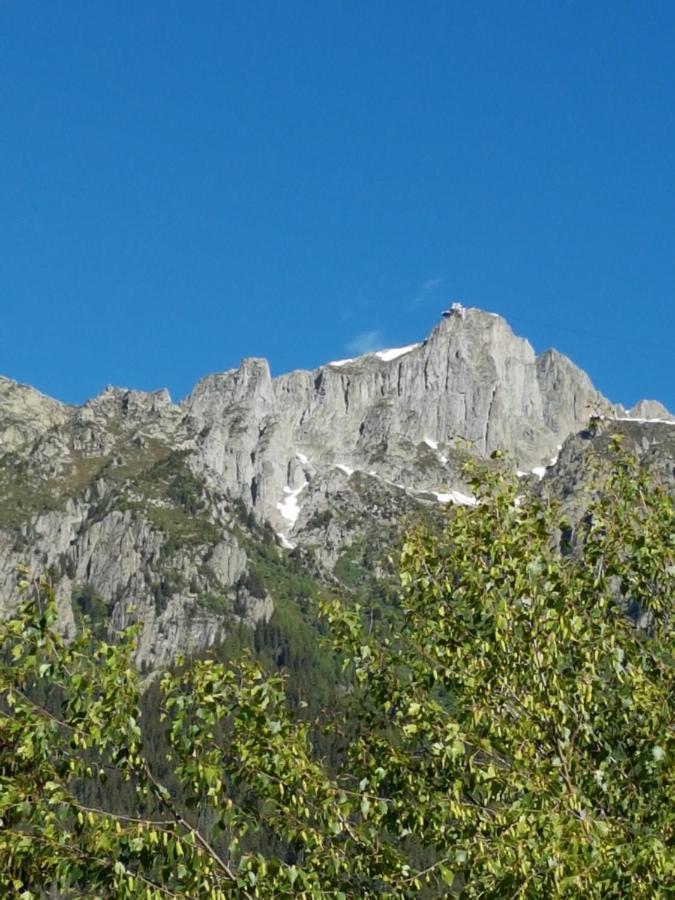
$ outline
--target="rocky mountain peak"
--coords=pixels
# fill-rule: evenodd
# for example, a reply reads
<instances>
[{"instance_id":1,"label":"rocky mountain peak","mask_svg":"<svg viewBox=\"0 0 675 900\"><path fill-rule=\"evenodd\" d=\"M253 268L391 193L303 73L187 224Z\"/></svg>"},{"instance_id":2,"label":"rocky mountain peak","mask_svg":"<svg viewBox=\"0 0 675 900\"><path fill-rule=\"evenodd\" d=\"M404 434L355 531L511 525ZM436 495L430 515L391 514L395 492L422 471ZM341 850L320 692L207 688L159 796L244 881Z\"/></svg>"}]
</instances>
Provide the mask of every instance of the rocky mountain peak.
<instances>
[{"instance_id":1,"label":"rocky mountain peak","mask_svg":"<svg viewBox=\"0 0 675 900\"><path fill-rule=\"evenodd\" d=\"M217 417L233 406L241 403L262 408L274 403L274 390L268 362L262 358L244 358L238 369L232 369L222 373L210 375L200 381L189 396L183 402L183 407L188 413L197 417L212 416Z\"/></svg>"},{"instance_id":2,"label":"rocky mountain peak","mask_svg":"<svg viewBox=\"0 0 675 900\"><path fill-rule=\"evenodd\" d=\"M640 419L653 420L660 420L674 422L675 418L663 404L656 400L644 399L635 404L628 412L628 416Z\"/></svg>"},{"instance_id":3,"label":"rocky mountain peak","mask_svg":"<svg viewBox=\"0 0 675 900\"><path fill-rule=\"evenodd\" d=\"M540 355L497 314L454 306L424 340L272 378L266 359L245 358L238 368L204 377L181 404L173 404L167 391L146 392L109 387L79 408L68 407L8 378L0 380L0 597L11 597L15 565L25 561L36 574L50 568L57 573L64 629L73 629L82 610L93 609L113 631L136 617L145 622L136 661L151 668L168 662L176 652L196 652L220 640L235 619L249 624L272 615L275 585L281 577L286 594L308 574L284 575L285 555L310 560L314 576L350 584L355 568L372 581L379 567L378 554L398 535L403 521L423 509L433 515L447 503L473 504L463 467L468 458L502 450L529 484L559 468L571 485L575 460L584 458L588 439L567 437L583 430L591 416L606 417L598 439L618 427L667 474L673 418L659 403L644 400L627 414L596 391L586 373L553 349ZM663 420L646 434L643 419Z\"/></svg>"},{"instance_id":4,"label":"rocky mountain peak","mask_svg":"<svg viewBox=\"0 0 675 900\"><path fill-rule=\"evenodd\" d=\"M332 361L312 371L298 370L272 379L266 361L246 358L238 369L204 378L182 405L199 433L200 460L214 482L234 493L288 537L288 525L295 526L287 493L310 489L318 474L333 465L373 473L414 490L435 490L439 479L460 492L464 487L450 463L457 440L479 455L506 449L521 469L532 469L551 458L566 435L583 427L591 414L613 413L614 407L595 390L589 378L561 354L551 350L538 358L528 341L515 335L503 317L477 309L453 307L422 342L369 353L352 359ZM411 456L421 447L434 448L435 464L420 468L410 464Z\"/></svg>"},{"instance_id":5,"label":"rocky mountain peak","mask_svg":"<svg viewBox=\"0 0 675 900\"><path fill-rule=\"evenodd\" d=\"M95 416L134 418L141 419L143 415L158 413L173 406L169 392L166 388L150 392L121 388L109 385L98 395L85 403L81 410L90 412Z\"/></svg>"},{"instance_id":6,"label":"rocky mountain peak","mask_svg":"<svg viewBox=\"0 0 675 900\"><path fill-rule=\"evenodd\" d=\"M68 417L70 408L56 400L45 395L31 387L17 382L5 377L0 376L0 453L15 449L20 446L33 440L53 426L63 423Z\"/></svg>"}]
</instances>

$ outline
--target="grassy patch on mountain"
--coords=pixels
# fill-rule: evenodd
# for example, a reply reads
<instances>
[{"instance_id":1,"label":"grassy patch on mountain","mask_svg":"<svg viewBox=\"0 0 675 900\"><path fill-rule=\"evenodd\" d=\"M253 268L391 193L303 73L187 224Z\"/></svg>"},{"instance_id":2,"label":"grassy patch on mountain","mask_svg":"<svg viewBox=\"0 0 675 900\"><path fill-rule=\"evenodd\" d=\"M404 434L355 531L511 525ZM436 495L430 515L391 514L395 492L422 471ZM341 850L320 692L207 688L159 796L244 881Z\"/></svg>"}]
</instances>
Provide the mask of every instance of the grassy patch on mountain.
<instances>
[{"instance_id":1,"label":"grassy patch on mountain","mask_svg":"<svg viewBox=\"0 0 675 900\"><path fill-rule=\"evenodd\" d=\"M106 504L108 509L129 510L140 514L156 528L162 531L168 538L164 552L169 555L182 547L217 543L222 535L222 530L210 517L205 485L202 480L190 470L187 460L189 455L188 451L173 451L154 445L149 465L133 467L131 463L111 470L111 480L123 482Z\"/></svg>"},{"instance_id":2,"label":"grassy patch on mountain","mask_svg":"<svg viewBox=\"0 0 675 900\"><path fill-rule=\"evenodd\" d=\"M45 478L45 471L50 471L43 462L35 462L23 452L13 451L0 456L0 527L12 529L20 528L35 515L62 509L68 500L84 499L86 492L102 477L111 488L113 493L149 474L151 481L153 469L164 459L173 454L168 447L157 440L148 440L141 448L130 441L115 445L114 451L100 455L91 455L78 450L70 450L68 461L60 466L57 472ZM42 445L39 440L33 449L38 459ZM54 439L51 433L46 440Z\"/></svg>"},{"instance_id":3,"label":"grassy patch on mountain","mask_svg":"<svg viewBox=\"0 0 675 900\"><path fill-rule=\"evenodd\" d=\"M0 527L11 529L19 528L35 515L61 509L68 500L76 497L97 478L105 464L105 460L98 458L81 457L74 460L64 468L60 475L47 478L24 457L16 452L9 452L0 457Z\"/></svg>"}]
</instances>

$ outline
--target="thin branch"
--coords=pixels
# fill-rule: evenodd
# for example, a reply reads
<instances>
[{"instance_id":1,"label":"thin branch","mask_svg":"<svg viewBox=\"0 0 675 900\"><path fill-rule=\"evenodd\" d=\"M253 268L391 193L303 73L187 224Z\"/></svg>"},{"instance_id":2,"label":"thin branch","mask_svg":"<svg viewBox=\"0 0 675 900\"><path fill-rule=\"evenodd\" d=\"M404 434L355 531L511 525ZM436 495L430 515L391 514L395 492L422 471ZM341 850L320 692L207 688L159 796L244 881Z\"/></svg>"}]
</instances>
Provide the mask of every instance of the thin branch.
<instances>
[{"instance_id":1,"label":"thin branch","mask_svg":"<svg viewBox=\"0 0 675 900\"><path fill-rule=\"evenodd\" d=\"M143 761L141 771L151 786L156 797L162 806L170 812L176 823L190 833L203 849L234 884L238 886L242 896L253 900L253 896L238 885L238 879L235 873L225 860L216 851L201 833L188 822L174 807L166 790L155 778L151 772L147 762Z\"/></svg>"}]
</instances>

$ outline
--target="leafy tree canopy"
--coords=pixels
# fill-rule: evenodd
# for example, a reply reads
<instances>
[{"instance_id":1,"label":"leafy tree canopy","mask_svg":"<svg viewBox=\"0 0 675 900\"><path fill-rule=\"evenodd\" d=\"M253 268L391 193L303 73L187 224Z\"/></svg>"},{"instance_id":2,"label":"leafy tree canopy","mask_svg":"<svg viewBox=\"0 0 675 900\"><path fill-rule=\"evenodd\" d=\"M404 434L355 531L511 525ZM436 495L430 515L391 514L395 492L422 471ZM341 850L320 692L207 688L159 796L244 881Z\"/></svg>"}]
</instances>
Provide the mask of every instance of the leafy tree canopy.
<instances>
[{"instance_id":1,"label":"leafy tree canopy","mask_svg":"<svg viewBox=\"0 0 675 900\"><path fill-rule=\"evenodd\" d=\"M330 763L314 752L314 725L289 711L282 675L267 675L251 657L227 664L207 659L165 675L160 688L171 766L153 768L143 747L138 677L130 661L136 632L129 629L113 647L85 632L69 642L57 630L54 594L47 583L26 583L26 599L17 614L0 625L0 892L5 896L164 898L445 896L482 897L667 897L675 893L672 598L675 584L675 520L672 502L626 454L617 453L582 523L572 532L554 502L517 496L517 482L476 474L473 487L481 499L475 508L453 508L441 535L422 525L410 533L400 555L400 615L373 623L361 608L333 599L324 605L332 648L344 661L344 705L324 715L321 726L334 734L338 752ZM85 804L86 783L105 779L134 788L134 809Z\"/></svg>"}]
</instances>

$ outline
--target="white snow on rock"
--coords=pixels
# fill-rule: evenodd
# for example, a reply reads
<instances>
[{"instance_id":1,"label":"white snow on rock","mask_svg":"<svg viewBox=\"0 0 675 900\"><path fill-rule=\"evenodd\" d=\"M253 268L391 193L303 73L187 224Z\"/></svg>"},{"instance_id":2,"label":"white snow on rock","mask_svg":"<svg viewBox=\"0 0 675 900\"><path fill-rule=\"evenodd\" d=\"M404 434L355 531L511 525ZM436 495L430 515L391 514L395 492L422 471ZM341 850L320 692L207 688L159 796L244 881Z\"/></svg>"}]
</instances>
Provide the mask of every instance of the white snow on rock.
<instances>
[{"instance_id":1,"label":"white snow on rock","mask_svg":"<svg viewBox=\"0 0 675 900\"><path fill-rule=\"evenodd\" d=\"M300 488L294 490L286 486L284 489L285 498L277 503L276 507L284 518L293 526L296 522L300 512L300 506L298 503L298 496L306 486L304 483Z\"/></svg>"},{"instance_id":2,"label":"white snow on rock","mask_svg":"<svg viewBox=\"0 0 675 900\"><path fill-rule=\"evenodd\" d=\"M373 355L382 361L389 362L421 346L421 342L418 342L404 347L387 349L365 355ZM329 362L325 365L336 367L341 367L356 361L357 358L347 358Z\"/></svg>"},{"instance_id":3,"label":"white snow on rock","mask_svg":"<svg viewBox=\"0 0 675 900\"><path fill-rule=\"evenodd\" d=\"M558 460L559 454L562 449L562 444L558 444L556 452L554 456L550 458L549 465L552 466L556 464Z\"/></svg>"},{"instance_id":4,"label":"white snow on rock","mask_svg":"<svg viewBox=\"0 0 675 900\"><path fill-rule=\"evenodd\" d=\"M642 423L656 423L674 426L675 424L675 420L672 420L660 418L644 418L624 416L616 416L614 417L602 417L614 421L622 421Z\"/></svg>"},{"instance_id":5,"label":"white snow on rock","mask_svg":"<svg viewBox=\"0 0 675 900\"><path fill-rule=\"evenodd\" d=\"M436 450L438 449L438 442L427 437L424 438L424 443L426 443L431 449Z\"/></svg>"},{"instance_id":6,"label":"white snow on rock","mask_svg":"<svg viewBox=\"0 0 675 900\"><path fill-rule=\"evenodd\" d=\"M295 545L289 541L285 534L280 532L276 532L276 533L280 540L283 548L291 550L295 548Z\"/></svg>"},{"instance_id":7,"label":"white snow on rock","mask_svg":"<svg viewBox=\"0 0 675 900\"><path fill-rule=\"evenodd\" d=\"M451 492L445 493L432 492L440 503L446 503L450 502L461 505L475 506L477 502L475 497L463 493L458 491L452 490Z\"/></svg>"},{"instance_id":8,"label":"white snow on rock","mask_svg":"<svg viewBox=\"0 0 675 900\"><path fill-rule=\"evenodd\" d=\"M336 464L336 467L349 476L353 474L354 470L351 468L345 465L341 464Z\"/></svg>"},{"instance_id":9,"label":"white snow on rock","mask_svg":"<svg viewBox=\"0 0 675 900\"><path fill-rule=\"evenodd\" d=\"M343 366L348 364L354 361L354 358L345 359L328 362L327 365L337 367Z\"/></svg>"},{"instance_id":10,"label":"white snow on rock","mask_svg":"<svg viewBox=\"0 0 675 900\"><path fill-rule=\"evenodd\" d=\"M558 460L560 451L562 450L562 444L558 444L555 455L551 457L549 461L546 465L534 467L531 471L531 474L535 475L540 480L545 476L547 468L556 464ZM528 473L517 469L517 478L526 477Z\"/></svg>"},{"instance_id":11,"label":"white snow on rock","mask_svg":"<svg viewBox=\"0 0 675 900\"><path fill-rule=\"evenodd\" d=\"M303 454L299 452L296 452L296 457L301 463L305 465L308 464L308 458Z\"/></svg>"},{"instance_id":12,"label":"white snow on rock","mask_svg":"<svg viewBox=\"0 0 675 900\"><path fill-rule=\"evenodd\" d=\"M375 352L375 356L381 360L388 362L410 352L420 346L422 345L418 342L404 347L388 349Z\"/></svg>"}]
</instances>

